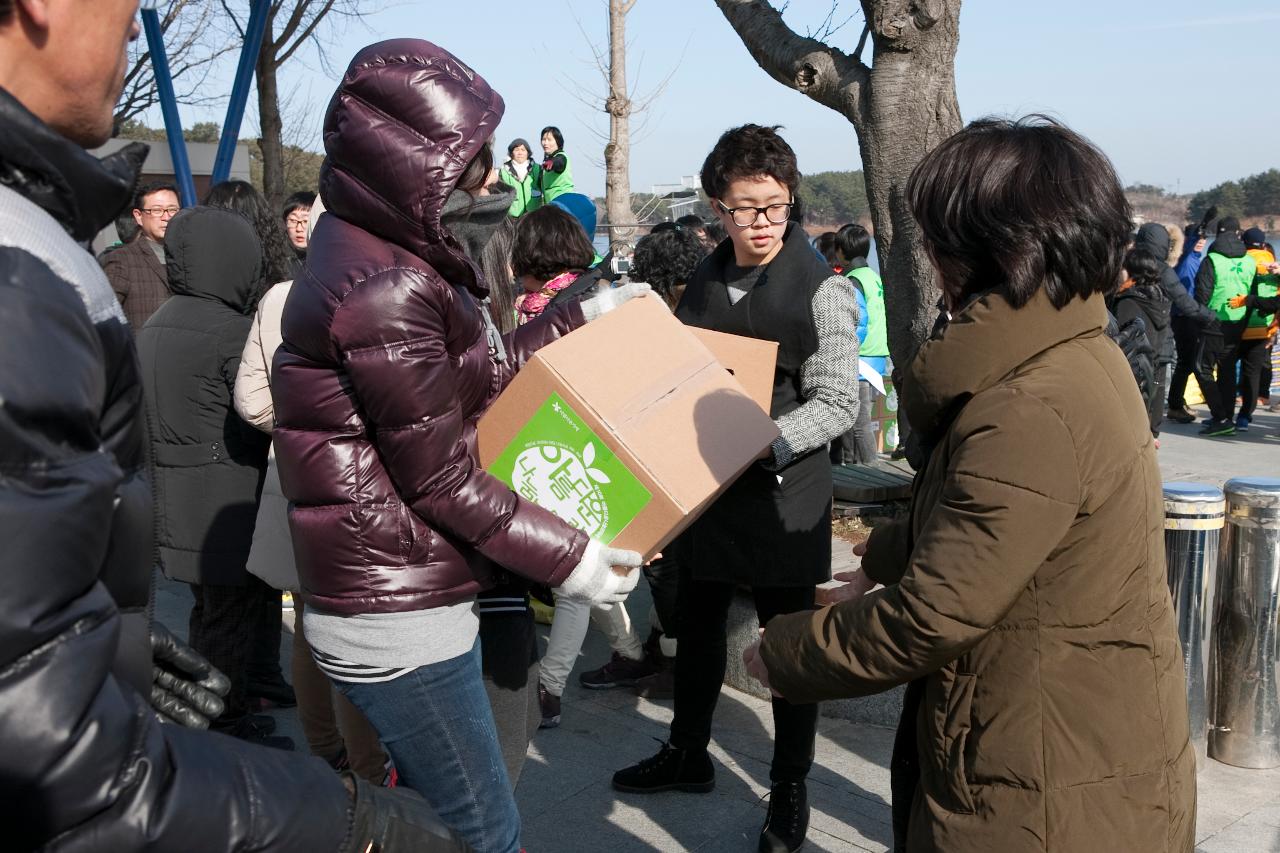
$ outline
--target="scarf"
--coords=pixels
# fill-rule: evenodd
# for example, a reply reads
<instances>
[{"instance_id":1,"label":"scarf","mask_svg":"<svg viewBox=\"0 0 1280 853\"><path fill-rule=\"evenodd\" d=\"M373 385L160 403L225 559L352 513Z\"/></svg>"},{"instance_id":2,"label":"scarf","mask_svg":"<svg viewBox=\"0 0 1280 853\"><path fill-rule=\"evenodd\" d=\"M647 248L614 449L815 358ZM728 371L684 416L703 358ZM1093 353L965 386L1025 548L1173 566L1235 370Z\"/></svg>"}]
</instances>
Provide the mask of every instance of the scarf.
<instances>
[{"instance_id":1,"label":"scarf","mask_svg":"<svg viewBox=\"0 0 1280 853\"><path fill-rule=\"evenodd\" d=\"M538 292L526 293L517 298L516 303L519 324L523 325L543 313L555 295L569 286L581 273L570 271L561 274L545 282Z\"/></svg>"}]
</instances>

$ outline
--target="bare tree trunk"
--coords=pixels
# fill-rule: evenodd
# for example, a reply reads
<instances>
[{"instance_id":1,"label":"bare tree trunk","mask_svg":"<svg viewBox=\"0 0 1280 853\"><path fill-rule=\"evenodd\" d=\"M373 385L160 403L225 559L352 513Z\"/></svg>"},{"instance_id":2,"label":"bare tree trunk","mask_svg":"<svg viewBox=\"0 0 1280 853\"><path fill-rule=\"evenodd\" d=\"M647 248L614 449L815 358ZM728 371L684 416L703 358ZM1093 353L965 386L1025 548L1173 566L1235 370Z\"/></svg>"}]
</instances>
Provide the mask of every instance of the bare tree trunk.
<instances>
[{"instance_id":1,"label":"bare tree trunk","mask_svg":"<svg viewBox=\"0 0 1280 853\"><path fill-rule=\"evenodd\" d=\"M874 46L872 66L818 40L799 36L784 23L778 11L765 0L716 0L718 6L760 67L780 82L849 118L857 134L885 290L886 313L890 350L896 365L907 365L927 336L934 317L938 293L933 271L906 202L904 185L923 155L962 126L953 79L961 0L860 0Z\"/></svg>"},{"instance_id":2,"label":"bare tree trunk","mask_svg":"<svg viewBox=\"0 0 1280 853\"><path fill-rule=\"evenodd\" d=\"M274 12L269 12L265 30L255 69L261 135L260 146L263 167L262 178L264 195L273 209L282 209L286 194L285 188L283 129L280 110L277 75L278 67L276 56L277 46L273 38Z\"/></svg>"},{"instance_id":3,"label":"bare tree trunk","mask_svg":"<svg viewBox=\"0 0 1280 853\"><path fill-rule=\"evenodd\" d=\"M630 151L629 120L633 106L628 94L626 79L625 17L637 0L609 0L609 92L605 102L605 111L610 115L610 131L609 140L604 150L606 186L605 203L607 220L610 225L631 222L635 219L631 207L631 194L629 178L629 159ZM633 235L634 229L609 228L609 240L629 239Z\"/></svg>"}]
</instances>

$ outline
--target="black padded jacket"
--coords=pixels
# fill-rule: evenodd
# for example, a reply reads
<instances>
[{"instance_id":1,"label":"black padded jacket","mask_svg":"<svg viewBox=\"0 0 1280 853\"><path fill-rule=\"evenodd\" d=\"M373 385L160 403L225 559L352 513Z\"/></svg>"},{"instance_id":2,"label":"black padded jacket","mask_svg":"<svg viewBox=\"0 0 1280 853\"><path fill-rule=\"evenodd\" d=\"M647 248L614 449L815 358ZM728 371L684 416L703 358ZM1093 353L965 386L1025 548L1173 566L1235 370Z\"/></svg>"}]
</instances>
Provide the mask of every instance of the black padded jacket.
<instances>
[{"instance_id":1,"label":"black padded jacket","mask_svg":"<svg viewBox=\"0 0 1280 853\"><path fill-rule=\"evenodd\" d=\"M95 851L337 851L346 843L352 818L347 790L323 761L249 745L231 738L159 723L143 697L151 671L144 616L154 549L141 388L133 340L105 276L83 246L128 203L136 179L129 155L102 163L62 137L0 89L0 436L0 719L5 720L0 755L0 823L6 827L4 849ZM142 640L123 638L122 610L142 615Z\"/></svg>"}]
</instances>

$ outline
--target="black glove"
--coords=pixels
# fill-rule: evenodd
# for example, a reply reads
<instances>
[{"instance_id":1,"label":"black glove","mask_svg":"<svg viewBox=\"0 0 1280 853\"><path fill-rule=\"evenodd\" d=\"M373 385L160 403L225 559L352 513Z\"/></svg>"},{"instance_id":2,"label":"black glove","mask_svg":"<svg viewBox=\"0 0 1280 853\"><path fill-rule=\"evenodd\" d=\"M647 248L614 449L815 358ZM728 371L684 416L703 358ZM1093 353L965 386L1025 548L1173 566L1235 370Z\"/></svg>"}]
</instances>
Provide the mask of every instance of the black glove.
<instances>
[{"instance_id":1,"label":"black glove","mask_svg":"<svg viewBox=\"0 0 1280 853\"><path fill-rule=\"evenodd\" d=\"M205 729L225 709L222 699L230 691L230 680L193 649L181 641L160 623L152 623L150 636L153 659L153 680L150 697L151 706L167 720L190 728Z\"/></svg>"},{"instance_id":2,"label":"black glove","mask_svg":"<svg viewBox=\"0 0 1280 853\"><path fill-rule=\"evenodd\" d=\"M354 788L354 801L352 829L340 853L467 853L473 849L454 832L442 823L424 799L408 789L378 787L347 772L343 779L349 788Z\"/></svg>"}]
</instances>

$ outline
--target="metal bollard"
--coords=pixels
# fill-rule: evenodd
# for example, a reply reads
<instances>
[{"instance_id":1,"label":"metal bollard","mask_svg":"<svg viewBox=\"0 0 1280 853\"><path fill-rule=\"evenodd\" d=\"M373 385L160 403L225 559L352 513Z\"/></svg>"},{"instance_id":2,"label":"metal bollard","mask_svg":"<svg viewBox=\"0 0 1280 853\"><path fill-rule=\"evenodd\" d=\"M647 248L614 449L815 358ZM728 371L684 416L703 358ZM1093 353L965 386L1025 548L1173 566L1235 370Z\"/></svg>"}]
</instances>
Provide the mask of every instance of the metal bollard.
<instances>
[{"instance_id":1,"label":"metal bollard","mask_svg":"<svg viewBox=\"0 0 1280 853\"><path fill-rule=\"evenodd\" d=\"M1280 478L1237 478L1226 482L1227 522L1221 548L1215 604L1210 670L1210 705L1209 756L1230 765L1249 768L1280 767L1280 685L1278 681L1278 629L1280 625Z\"/></svg>"},{"instance_id":2,"label":"metal bollard","mask_svg":"<svg viewBox=\"0 0 1280 853\"><path fill-rule=\"evenodd\" d=\"M1163 485L1167 574L1184 661L1191 742L1196 754L1198 767L1204 767L1208 734L1207 679L1208 630L1222 527L1224 523L1225 501L1222 490L1197 483L1173 482Z\"/></svg>"}]
</instances>

